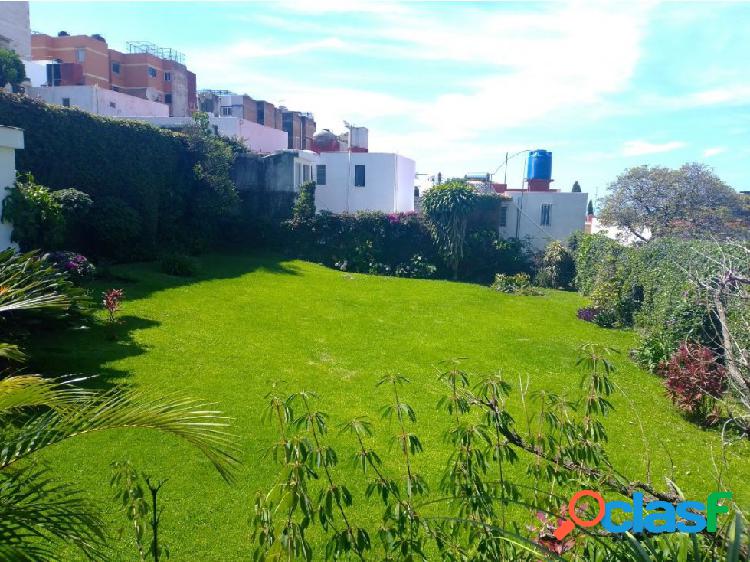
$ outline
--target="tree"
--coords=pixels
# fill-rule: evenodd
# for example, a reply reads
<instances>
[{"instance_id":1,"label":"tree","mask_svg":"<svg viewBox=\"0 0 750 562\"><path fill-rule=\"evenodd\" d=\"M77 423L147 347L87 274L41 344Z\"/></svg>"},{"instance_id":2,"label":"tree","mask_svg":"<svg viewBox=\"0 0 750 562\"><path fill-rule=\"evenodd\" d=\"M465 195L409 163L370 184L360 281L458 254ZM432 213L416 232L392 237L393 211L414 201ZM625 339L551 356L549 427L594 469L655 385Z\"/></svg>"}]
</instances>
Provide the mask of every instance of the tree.
<instances>
[{"instance_id":1,"label":"tree","mask_svg":"<svg viewBox=\"0 0 750 562\"><path fill-rule=\"evenodd\" d=\"M15 90L23 81L27 79L25 73L25 66L16 53L7 49L0 48L0 88L4 88L6 84L10 83L11 87Z\"/></svg>"},{"instance_id":2,"label":"tree","mask_svg":"<svg viewBox=\"0 0 750 562\"><path fill-rule=\"evenodd\" d=\"M580 193L582 191L580 185L578 181L576 180L573 185L572 188L572 192L576 193Z\"/></svg>"},{"instance_id":3,"label":"tree","mask_svg":"<svg viewBox=\"0 0 750 562\"><path fill-rule=\"evenodd\" d=\"M594 215L594 208L593 201L591 200L588 201L587 214L590 215Z\"/></svg>"},{"instance_id":4,"label":"tree","mask_svg":"<svg viewBox=\"0 0 750 562\"><path fill-rule=\"evenodd\" d=\"M316 183L313 181L309 181L304 183L300 186L300 190L296 198L293 208L293 220L298 221L308 220L314 218L316 211L315 201Z\"/></svg>"},{"instance_id":5,"label":"tree","mask_svg":"<svg viewBox=\"0 0 750 562\"><path fill-rule=\"evenodd\" d=\"M609 186L610 193L604 198L599 215L603 225L620 227L639 239L645 241L652 237L672 235L685 236L720 236L736 234L747 230L748 218L739 194L726 184L705 165L696 163L689 163L676 170L663 167L640 166L628 169Z\"/></svg>"},{"instance_id":6,"label":"tree","mask_svg":"<svg viewBox=\"0 0 750 562\"><path fill-rule=\"evenodd\" d=\"M477 194L473 187L462 180L452 180L440 185L436 186L429 190L424 198L423 208L431 229L432 234L440 252L457 279L458 273L458 268L463 258L468 218L477 201Z\"/></svg>"},{"instance_id":7,"label":"tree","mask_svg":"<svg viewBox=\"0 0 750 562\"><path fill-rule=\"evenodd\" d=\"M104 548L104 527L98 511L73 485L55 478L51 469L40 467L34 462L49 447L84 434L114 429L152 429L178 437L200 450L226 480L231 481L237 461L232 436L226 432L227 418L204 402L174 395L164 398L154 397L146 391L117 388L101 392L83 389L73 383L81 379L47 379L40 376L19 374L14 370L12 375L0 379L0 417L3 423L0 435L0 560L58 560L55 548L62 543L79 547L90 559L100 559ZM0 253L0 284L7 288L0 297L0 318L6 320L28 312L48 310L65 311L74 306L75 290L66 279L35 254L16 254L11 250ZM16 346L0 342L0 352L5 359L20 362L25 357Z\"/></svg>"}]
</instances>

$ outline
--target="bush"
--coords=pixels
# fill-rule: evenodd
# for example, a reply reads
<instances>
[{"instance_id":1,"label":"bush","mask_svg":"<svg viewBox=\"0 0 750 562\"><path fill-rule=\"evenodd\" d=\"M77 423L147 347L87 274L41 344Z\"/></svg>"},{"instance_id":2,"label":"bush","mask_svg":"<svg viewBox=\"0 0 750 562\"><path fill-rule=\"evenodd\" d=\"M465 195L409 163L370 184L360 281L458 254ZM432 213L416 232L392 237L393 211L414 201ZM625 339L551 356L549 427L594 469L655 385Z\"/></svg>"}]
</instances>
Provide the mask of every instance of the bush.
<instances>
[{"instance_id":1,"label":"bush","mask_svg":"<svg viewBox=\"0 0 750 562\"><path fill-rule=\"evenodd\" d=\"M547 246L541 258L541 262L538 268L535 281L537 285L557 289L570 289L573 285L576 271L574 258L570 250L562 243L558 241L552 241Z\"/></svg>"},{"instance_id":2,"label":"bush","mask_svg":"<svg viewBox=\"0 0 750 562\"><path fill-rule=\"evenodd\" d=\"M181 254L170 254L162 257L160 261L160 267L163 272L170 275L185 277L192 277L198 272L199 268L197 261L193 258L189 256Z\"/></svg>"},{"instance_id":3,"label":"bush","mask_svg":"<svg viewBox=\"0 0 750 562\"><path fill-rule=\"evenodd\" d=\"M79 281L93 276L96 272L95 266L84 256L75 252L65 251L60 251L51 253L45 255L44 258L51 263L60 271L68 274L71 278Z\"/></svg>"},{"instance_id":4,"label":"bush","mask_svg":"<svg viewBox=\"0 0 750 562\"><path fill-rule=\"evenodd\" d=\"M420 255L414 255L409 263L397 266L395 270L395 275L398 277L421 278L430 278L434 276L437 270L437 267L429 263Z\"/></svg>"},{"instance_id":5,"label":"bush","mask_svg":"<svg viewBox=\"0 0 750 562\"><path fill-rule=\"evenodd\" d=\"M11 240L17 243L23 252L35 249L55 250L59 248L64 238L65 220L62 206L49 189L36 183L32 174L19 174L14 186L7 189L8 193L3 202L2 219L13 224Z\"/></svg>"},{"instance_id":6,"label":"bush","mask_svg":"<svg viewBox=\"0 0 750 562\"><path fill-rule=\"evenodd\" d=\"M60 190L73 186L87 194L94 202L89 212L91 220L101 224L109 219L97 215L99 210L109 211L109 205L102 205L102 199L116 198L126 205L128 216L135 212L137 228L128 232L129 236L108 237L102 246L97 239L87 232L85 246L77 247L78 240L65 240L57 246L83 251L88 255L101 258L153 258L158 250L183 248L190 244L207 248L221 233L221 223L237 204L237 194L228 174L234 155L231 146L220 138L212 135L199 124L185 134L170 132L141 122L104 118L73 109L52 106L27 97L0 93L0 123L25 130L25 150L17 152L17 169L33 173L37 181L53 190ZM123 239L127 240L125 247L119 245Z\"/></svg>"},{"instance_id":7,"label":"bush","mask_svg":"<svg viewBox=\"0 0 750 562\"><path fill-rule=\"evenodd\" d=\"M693 419L711 424L718 420L717 400L722 396L726 388L727 377L724 367L719 363L715 354L708 348L699 344L686 342L680 346L667 363L660 366L659 373L665 377L665 385L668 395L681 411Z\"/></svg>"},{"instance_id":8,"label":"bush","mask_svg":"<svg viewBox=\"0 0 750 562\"><path fill-rule=\"evenodd\" d=\"M312 219L316 213L315 199L316 183L312 181L304 182L300 187L300 190L295 201L292 212L293 220L299 221Z\"/></svg>"},{"instance_id":9,"label":"bush","mask_svg":"<svg viewBox=\"0 0 750 562\"><path fill-rule=\"evenodd\" d=\"M495 275L495 280L491 286L493 290L506 293L518 293L531 287L531 283L530 276L526 273L519 273L511 275L499 273Z\"/></svg>"}]
</instances>

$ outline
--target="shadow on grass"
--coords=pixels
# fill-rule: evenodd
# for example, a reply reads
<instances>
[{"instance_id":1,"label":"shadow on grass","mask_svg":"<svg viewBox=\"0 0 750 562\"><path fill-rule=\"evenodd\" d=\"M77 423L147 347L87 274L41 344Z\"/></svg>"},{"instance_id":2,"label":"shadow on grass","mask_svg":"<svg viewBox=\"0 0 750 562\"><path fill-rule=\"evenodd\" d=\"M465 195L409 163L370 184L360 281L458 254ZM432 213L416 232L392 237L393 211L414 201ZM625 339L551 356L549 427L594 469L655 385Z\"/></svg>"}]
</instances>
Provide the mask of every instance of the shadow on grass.
<instances>
[{"instance_id":1,"label":"shadow on grass","mask_svg":"<svg viewBox=\"0 0 750 562\"><path fill-rule=\"evenodd\" d=\"M31 340L26 348L31 358L27 372L37 372L50 377L73 375L89 376L94 377L82 384L86 386L105 389L126 381L129 372L112 368L104 365L125 358L145 353L148 349L134 340L132 332L157 326L158 322L134 316L124 316L119 318L118 323L112 326L95 319L87 319L84 325L76 328L41 334Z\"/></svg>"},{"instance_id":2,"label":"shadow on grass","mask_svg":"<svg viewBox=\"0 0 750 562\"><path fill-rule=\"evenodd\" d=\"M106 275L92 283L89 288L96 298L105 289L114 287L126 289L126 300L135 300L145 298L155 292L208 281L236 278L255 272L261 272L282 275L299 275L299 269L279 255L265 254L223 253L225 254L211 254L195 257L199 269L194 276L185 277L172 275L162 272L159 261L117 265L110 268Z\"/></svg>"},{"instance_id":3,"label":"shadow on grass","mask_svg":"<svg viewBox=\"0 0 750 562\"><path fill-rule=\"evenodd\" d=\"M146 353L148 349L133 338L134 331L158 326L160 322L126 314L112 327L99 318L85 317L76 323L75 327L47 326L35 332L22 346L30 358L25 370L49 376L77 375L94 377L86 385L98 388L108 388L116 384L127 383L130 372L113 368L107 365L122 359ZM156 292L214 280L237 278L253 272L262 272L277 275L299 275L299 269L288 263L281 256L265 254L252 255L227 253L206 255L196 258L200 268L193 277L180 277L161 272L159 261L111 266L102 277L93 281L86 287L96 307L100 307L101 293L110 288L124 288L126 302L146 298Z\"/></svg>"}]
</instances>

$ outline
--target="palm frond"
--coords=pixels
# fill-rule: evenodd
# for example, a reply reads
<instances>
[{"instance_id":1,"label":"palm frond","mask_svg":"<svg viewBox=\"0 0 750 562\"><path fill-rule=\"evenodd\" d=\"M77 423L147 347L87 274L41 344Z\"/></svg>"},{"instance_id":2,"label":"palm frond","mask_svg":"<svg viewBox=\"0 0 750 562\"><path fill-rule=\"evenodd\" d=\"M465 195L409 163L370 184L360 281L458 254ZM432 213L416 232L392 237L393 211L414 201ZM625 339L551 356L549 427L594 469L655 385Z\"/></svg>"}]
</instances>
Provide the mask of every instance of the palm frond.
<instances>
[{"instance_id":1,"label":"palm frond","mask_svg":"<svg viewBox=\"0 0 750 562\"><path fill-rule=\"evenodd\" d=\"M0 315L11 311L41 309L53 309L64 310L70 307L81 294L65 276L39 257L38 253L34 252L19 254L10 249L0 252Z\"/></svg>"},{"instance_id":2,"label":"palm frond","mask_svg":"<svg viewBox=\"0 0 750 562\"><path fill-rule=\"evenodd\" d=\"M53 480L46 469L28 467L19 470L13 469L0 471L0 556L3 560L36 561L55 560L54 547L62 543L75 545L91 557L95 554L101 554L105 547L103 525L92 505L73 487Z\"/></svg>"},{"instance_id":3,"label":"palm frond","mask_svg":"<svg viewBox=\"0 0 750 562\"><path fill-rule=\"evenodd\" d=\"M76 436L99 431L122 428L159 430L179 437L200 450L211 462L225 480L232 481L234 468L238 465L234 435L225 430L229 425L229 419L211 405L191 398L173 397L154 399L145 392L115 389L79 400L74 408L50 411L35 417L12 432L5 435L0 454L0 470L46 447Z\"/></svg>"},{"instance_id":4,"label":"palm frond","mask_svg":"<svg viewBox=\"0 0 750 562\"><path fill-rule=\"evenodd\" d=\"M0 358L12 362L18 363L22 363L26 361L26 356L20 349L17 345L5 343L0 343Z\"/></svg>"},{"instance_id":5,"label":"palm frond","mask_svg":"<svg viewBox=\"0 0 750 562\"><path fill-rule=\"evenodd\" d=\"M17 375L0 380L0 415L28 408L43 406L58 410L62 410L70 407L93 394L89 391L71 385L78 382L84 379L46 379L38 375Z\"/></svg>"}]
</instances>

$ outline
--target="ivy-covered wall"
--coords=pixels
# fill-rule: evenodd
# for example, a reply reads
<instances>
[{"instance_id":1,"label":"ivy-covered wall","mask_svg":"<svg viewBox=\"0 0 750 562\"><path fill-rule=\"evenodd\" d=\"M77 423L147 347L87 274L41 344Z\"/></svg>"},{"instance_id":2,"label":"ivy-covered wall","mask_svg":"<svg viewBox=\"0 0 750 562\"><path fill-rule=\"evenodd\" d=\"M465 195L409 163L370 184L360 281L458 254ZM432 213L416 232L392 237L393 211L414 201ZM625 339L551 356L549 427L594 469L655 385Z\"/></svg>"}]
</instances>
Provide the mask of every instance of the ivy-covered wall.
<instances>
[{"instance_id":1,"label":"ivy-covered wall","mask_svg":"<svg viewBox=\"0 0 750 562\"><path fill-rule=\"evenodd\" d=\"M90 240L87 250L95 254L122 259L150 257L167 248L201 245L195 238L197 231L204 232L200 209L207 204L194 168L200 157L191 149L184 135L156 128L143 123L98 117L79 110L53 106L18 95L0 94L0 124L17 127L24 130L26 149L17 153L17 169L22 172L31 172L39 183L53 189L75 188L90 195L99 214L95 218L104 233L107 229L108 216L114 212L133 210L138 216L138 225L134 230L132 243L121 245L97 246L96 240ZM115 218L116 222L134 214L126 212Z\"/></svg>"}]
</instances>

